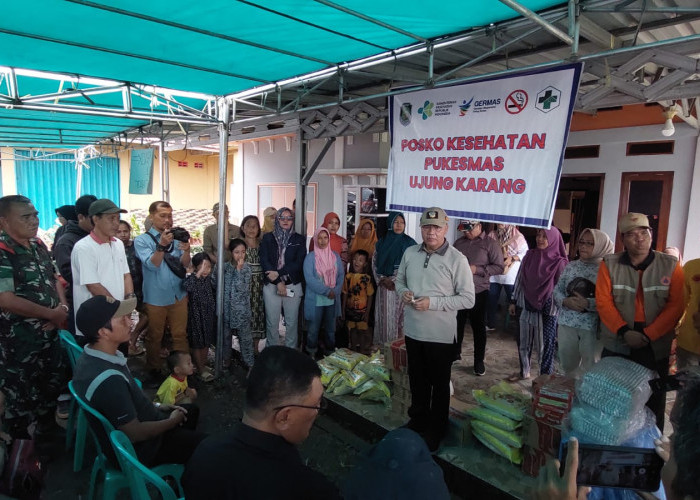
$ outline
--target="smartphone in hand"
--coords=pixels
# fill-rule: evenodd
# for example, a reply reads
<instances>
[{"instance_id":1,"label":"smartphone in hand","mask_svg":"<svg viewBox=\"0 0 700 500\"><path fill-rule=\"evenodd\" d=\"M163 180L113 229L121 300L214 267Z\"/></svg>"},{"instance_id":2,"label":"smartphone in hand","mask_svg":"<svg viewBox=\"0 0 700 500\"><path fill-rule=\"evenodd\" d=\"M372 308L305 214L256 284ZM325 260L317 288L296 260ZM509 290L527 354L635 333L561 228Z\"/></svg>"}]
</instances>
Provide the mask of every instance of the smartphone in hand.
<instances>
[{"instance_id":1,"label":"smartphone in hand","mask_svg":"<svg viewBox=\"0 0 700 500\"><path fill-rule=\"evenodd\" d=\"M660 484L661 472L664 462L653 448L640 448L584 444L579 442L579 464L577 472L577 485L611 488L620 488L651 492L658 491ZM562 473L568 449L568 442L562 444L560 456L561 454Z\"/></svg>"}]
</instances>

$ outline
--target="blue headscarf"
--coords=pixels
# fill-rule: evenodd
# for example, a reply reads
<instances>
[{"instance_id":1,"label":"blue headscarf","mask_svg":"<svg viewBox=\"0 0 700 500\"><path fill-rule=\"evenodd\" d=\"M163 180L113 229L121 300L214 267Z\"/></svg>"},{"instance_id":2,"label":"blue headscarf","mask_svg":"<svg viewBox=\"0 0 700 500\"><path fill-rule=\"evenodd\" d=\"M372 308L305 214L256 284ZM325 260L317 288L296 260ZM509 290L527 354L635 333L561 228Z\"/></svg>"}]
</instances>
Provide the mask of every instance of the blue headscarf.
<instances>
[{"instance_id":1,"label":"blue headscarf","mask_svg":"<svg viewBox=\"0 0 700 500\"><path fill-rule=\"evenodd\" d=\"M404 233L396 234L393 230L394 220L399 216L406 220L402 212L390 212L387 221L387 234L376 243L376 266L378 274L384 276L392 276L399 265L405 250L409 247L417 244L414 239Z\"/></svg>"}]
</instances>

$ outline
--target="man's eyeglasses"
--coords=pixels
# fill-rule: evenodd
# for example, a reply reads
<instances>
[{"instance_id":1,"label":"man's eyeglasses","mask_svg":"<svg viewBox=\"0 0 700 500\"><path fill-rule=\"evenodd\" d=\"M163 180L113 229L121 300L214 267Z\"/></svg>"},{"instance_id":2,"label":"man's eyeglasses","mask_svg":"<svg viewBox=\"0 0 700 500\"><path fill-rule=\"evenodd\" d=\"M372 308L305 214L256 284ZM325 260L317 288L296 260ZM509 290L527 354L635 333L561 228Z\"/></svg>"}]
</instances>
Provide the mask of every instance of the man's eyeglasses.
<instances>
[{"instance_id":1,"label":"man's eyeglasses","mask_svg":"<svg viewBox=\"0 0 700 500\"><path fill-rule=\"evenodd\" d=\"M326 399L322 398L318 406L312 406L296 404L290 404L279 406L272 409L276 412L288 407L294 407L317 410L320 413L324 412L327 408L328 404Z\"/></svg>"},{"instance_id":2,"label":"man's eyeglasses","mask_svg":"<svg viewBox=\"0 0 700 500\"><path fill-rule=\"evenodd\" d=\"M279 220L286 221L290 221L294 220L294 216L281 216L280 215Z\"/></svg>"}]
</instances>

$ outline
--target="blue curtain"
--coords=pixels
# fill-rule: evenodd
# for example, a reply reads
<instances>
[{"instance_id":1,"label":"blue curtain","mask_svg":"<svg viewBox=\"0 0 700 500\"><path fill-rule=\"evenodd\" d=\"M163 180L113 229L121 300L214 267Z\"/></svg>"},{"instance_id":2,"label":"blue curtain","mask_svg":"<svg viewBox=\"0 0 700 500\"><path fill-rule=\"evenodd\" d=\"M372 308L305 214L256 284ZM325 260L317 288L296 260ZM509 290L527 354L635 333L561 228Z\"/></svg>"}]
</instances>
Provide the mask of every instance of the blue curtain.
<instances>
[{"instance_id":1,"label":"blue curtain","mask_svg":"<svg viewBox=\"0 0 700 500\"><path fill-rule=\"evenodd\" d=\"M119 160L115 158L97 158L86 161L87 168L83 168L81 194L76 194L77 170L75 164L75 157L71 154L61 154L39 160L31 159L31 151L16 150L15 170L18 193L30 198L39 212L40 227L45 230L51 228L56 222L55 208L68 204L73 204L78 197L84 194L92 194L100 198L109 198L119 205L120 197L119 174Z\"/></svg>"}]
</instances>

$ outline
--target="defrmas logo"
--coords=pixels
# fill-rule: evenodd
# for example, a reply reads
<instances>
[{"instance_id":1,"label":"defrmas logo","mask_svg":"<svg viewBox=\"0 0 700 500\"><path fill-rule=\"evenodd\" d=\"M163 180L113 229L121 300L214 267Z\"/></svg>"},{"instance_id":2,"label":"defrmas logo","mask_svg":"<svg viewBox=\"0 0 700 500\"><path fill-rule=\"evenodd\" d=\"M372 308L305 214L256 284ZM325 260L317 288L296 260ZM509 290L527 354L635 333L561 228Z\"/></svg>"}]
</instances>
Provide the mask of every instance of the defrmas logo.
<instances>
[{"instance_id":1,"label":"defrmas logo","mask_svg":"<svg viewBox=\"0 0 700 500\"><path fill-rule=\"evenodd\" d=\"M460 112L460 116L465 116L469 110L474 99L474 97L472 97L469 101L463 100L462 104L459 106Z\"/></svg>"},{"instance_id":2,"label":"defrmas logo","mask_svg":"<svg viewBox=\"0 0 700 500\"><path fill-rule=\"evenodd\" d=\"M432 116L433 112L434 103L433 103L428 100L426 100L421 108L418 109L418 113L422 115L422 119L425 120Z\"/></svg>"}]
</instances>

